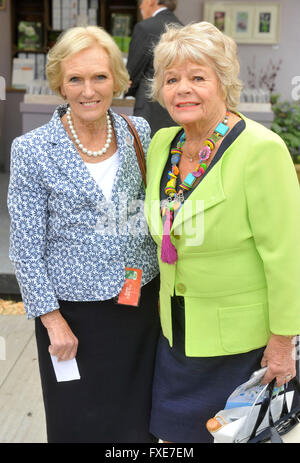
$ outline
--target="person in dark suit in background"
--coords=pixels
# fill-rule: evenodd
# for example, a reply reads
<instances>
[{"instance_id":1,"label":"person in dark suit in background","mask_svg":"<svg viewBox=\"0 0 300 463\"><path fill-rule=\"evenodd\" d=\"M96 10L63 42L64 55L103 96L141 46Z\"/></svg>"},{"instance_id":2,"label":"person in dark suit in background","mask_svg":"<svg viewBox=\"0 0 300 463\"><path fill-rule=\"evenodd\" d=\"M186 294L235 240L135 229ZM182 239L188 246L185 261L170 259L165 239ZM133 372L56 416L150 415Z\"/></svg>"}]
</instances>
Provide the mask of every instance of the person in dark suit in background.
<instances>
[{"instance_id":1,"label":"person in dark suit in background","mask_svg":"<svg viewBox=\"0 0 300 463\"><path fill-rule=\"evenodd\" d=\"M165 28L166 24L182 24L173 12L177 5L177 0L140 0L140 9L143 20L135 25L133 32L129 50L127 66L131 81L131 85L126 95L135 97L134 115L144 117L148 122L151 128L151 135L161 128L177 125L171 118L166 110L157 102L152 102L148 94L148 80L153 77L153 50Z\"/></svg>"}]
</instances>

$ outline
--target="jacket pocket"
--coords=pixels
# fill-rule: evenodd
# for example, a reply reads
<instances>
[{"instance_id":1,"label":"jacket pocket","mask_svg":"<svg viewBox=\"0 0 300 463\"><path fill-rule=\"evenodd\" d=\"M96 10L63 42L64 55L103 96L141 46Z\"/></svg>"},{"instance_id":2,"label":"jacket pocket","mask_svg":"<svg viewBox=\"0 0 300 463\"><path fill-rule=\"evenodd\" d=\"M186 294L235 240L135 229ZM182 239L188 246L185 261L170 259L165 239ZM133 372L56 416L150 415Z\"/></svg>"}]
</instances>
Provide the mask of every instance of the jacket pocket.
<instances>
[{"instance_id":1,"label":"jacket pocket","mask_svg":"<svg viewBox=\"0 0 300 463\"><path fill-rule=\"evenodd\" d=\"M264 303L258 303L245 306L223 307L218 308L218 314L221 342L224 350L232 354L246 352L262 347L267 344L270 334L266 321L267 317L266 309Z\"/></svg>"}]
</instances>

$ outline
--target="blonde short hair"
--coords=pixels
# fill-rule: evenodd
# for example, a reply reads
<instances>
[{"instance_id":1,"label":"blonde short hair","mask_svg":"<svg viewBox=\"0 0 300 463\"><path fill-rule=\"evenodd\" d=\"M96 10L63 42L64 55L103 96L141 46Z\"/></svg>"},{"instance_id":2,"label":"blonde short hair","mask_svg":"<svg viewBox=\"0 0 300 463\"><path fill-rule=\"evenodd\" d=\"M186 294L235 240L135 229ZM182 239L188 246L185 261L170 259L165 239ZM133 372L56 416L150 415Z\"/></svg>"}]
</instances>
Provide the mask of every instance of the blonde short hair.
<instances>
[{"instance_id":1,"label":"blonde short hair","mask_svg":"<svg viewBox=\"0 0 300 463\"><path fill-rule=\"evenodd\" d=\"M240 66L237 51L237 46L234 40L224 34L214 26L207 22L202 22L198 23L193 23L183 27L175 25L169 25L154 50L154 77L151 82L150 96L164 106L162 95L162 89L164 82L164 74L165 70L174 65L187 60L198 63L208 61L214 69L219 80L226 104L228 109L234 110L239 102L242 84L238 77Z\"/></svg>"},{"instance_id":2,"label":"blonde short hair","mask_svg":"<svg viewBox=\"0 0 300 463\"><path fill-rule=\"evenodd\" d=\"M80 26L69 29L62 33L55 44L50 50L47 56L46 74L49 82L50 88L56 93L61 94L60 89L63 79L62 67L61 65L62 61L81 51L97 45L101 46L108 54L110 62L110 66L115 82L115 89L114 96L117 96L128 89L129 75L123 61L122 53L112 38L103 28L96 26L78 27Z\"/></svg>"}]
</instances>

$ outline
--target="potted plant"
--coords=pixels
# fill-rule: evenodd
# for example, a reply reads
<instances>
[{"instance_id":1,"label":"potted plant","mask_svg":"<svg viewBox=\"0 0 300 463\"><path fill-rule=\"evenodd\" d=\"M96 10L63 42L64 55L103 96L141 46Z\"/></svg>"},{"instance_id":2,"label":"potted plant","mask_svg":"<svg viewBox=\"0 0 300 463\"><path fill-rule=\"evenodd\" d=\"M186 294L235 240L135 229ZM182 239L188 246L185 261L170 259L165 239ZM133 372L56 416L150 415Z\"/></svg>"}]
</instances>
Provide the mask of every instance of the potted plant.
<instances>
[{"instance_id":1,"label":"potted plant","mask_svg":"<svg viewBox=\"0 0 300 463\"><path fill-rule=\"evenodd\" d=\"M272 108L274 115L274 119L271 128L271 130L278 134L285 142L289 150L296 169L299 181L300 183L300 102L279 101L280 94L271 94L271 100Z\"/></svg>"}]
</instances>

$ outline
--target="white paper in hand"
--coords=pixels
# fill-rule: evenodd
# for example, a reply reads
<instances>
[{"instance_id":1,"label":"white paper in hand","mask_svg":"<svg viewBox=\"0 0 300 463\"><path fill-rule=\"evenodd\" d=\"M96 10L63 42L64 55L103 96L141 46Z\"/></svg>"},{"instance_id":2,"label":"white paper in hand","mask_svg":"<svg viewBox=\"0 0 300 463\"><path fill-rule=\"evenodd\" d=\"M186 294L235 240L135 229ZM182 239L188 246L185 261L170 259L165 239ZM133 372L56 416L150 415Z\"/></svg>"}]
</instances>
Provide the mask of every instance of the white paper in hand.
<instances>
[{"instance_id":1,"label":"white paper in hand","mask_svg":"<svg viewBox=\"0 0 300 463\"><path fill-rule=\"evenodd\" d=\"M58 362L57 357L51 355L51 358L55 372L56 378L58 382L77 380L80 379L80 376L77 363L76 358L75 358L71 360L62 361Z\"/></svg>"}]
</instances>

